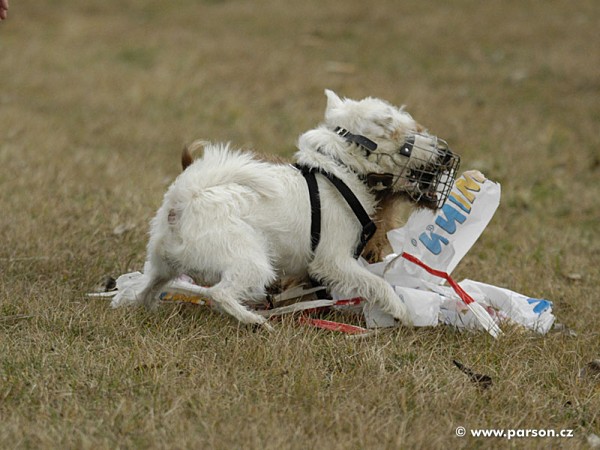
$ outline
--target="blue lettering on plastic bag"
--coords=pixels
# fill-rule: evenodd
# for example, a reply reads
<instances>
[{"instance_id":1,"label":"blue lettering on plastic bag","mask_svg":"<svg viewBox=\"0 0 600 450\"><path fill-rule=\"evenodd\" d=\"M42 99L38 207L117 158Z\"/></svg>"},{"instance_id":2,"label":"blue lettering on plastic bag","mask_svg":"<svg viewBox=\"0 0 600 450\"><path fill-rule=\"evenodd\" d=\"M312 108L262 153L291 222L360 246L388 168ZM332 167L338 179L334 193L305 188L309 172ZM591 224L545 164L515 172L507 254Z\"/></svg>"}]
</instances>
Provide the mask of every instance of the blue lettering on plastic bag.
<instances>
[{"instance_id":1,"label":"blue lettering on plastic bag","mask_svg":"<svg viewBox=\"0 0 600 450\"><path fill-rule=\"evenodd\" d=\"M484 177L480 178L477 176L464 174L456 183L450 196L450 202L445 204L442 208L441 213L436 217L435 224L442 230L449 234L454 234L458 228L457 224L463 224L466 220L471 211L471 207L475 200L474 192L480 191L482 183L486 180ZM425 231L419 235L419 240L433 255L439 255L443 249L443 245L448 245L449 239L438 233L434 232L434 225L429 225ZM452 202L457 208L451 205Z\"/></svg>"},{"instance_id":2,"label":"blue lettering on plastic bag","mask_svg":"<svg viewBox=\"0 0 600 450\"><path fill-rule=\"evenodd\" d=\"M552 307L552 302L544 299L527 298L527 302L532 305L535 304L533 308L533 312L539 315L543 313L543 312Z\"/></svg>"},{"instance_id":3,"label":"blue lettering on plastic bag","mask_svg":"<svg viewBox=\"0 0 600 450\"><path fill-rule=\"evenodd\" d=\"M461 224L465 222L466 216L460 213L459 211L448 204L445 204L442 208L443 215L441 214L436 218L435 223L441 228L450 234L455 234L457 227L456 222Z\"/></svg>"},{"instance_id":4,"label":"blue lettering on plastic bag","mask_svg":"<svg viewBox=\"0 0 600 450\"><path fill-rule=\"evenodd\" d=\"M419 240L423 243L428 250L435 255L438 255L442 250L442 243L446 246L449 242L449 240L443 236L433 232L429 235L425 232L419 236Z\"/></svg>"}]
</instances>

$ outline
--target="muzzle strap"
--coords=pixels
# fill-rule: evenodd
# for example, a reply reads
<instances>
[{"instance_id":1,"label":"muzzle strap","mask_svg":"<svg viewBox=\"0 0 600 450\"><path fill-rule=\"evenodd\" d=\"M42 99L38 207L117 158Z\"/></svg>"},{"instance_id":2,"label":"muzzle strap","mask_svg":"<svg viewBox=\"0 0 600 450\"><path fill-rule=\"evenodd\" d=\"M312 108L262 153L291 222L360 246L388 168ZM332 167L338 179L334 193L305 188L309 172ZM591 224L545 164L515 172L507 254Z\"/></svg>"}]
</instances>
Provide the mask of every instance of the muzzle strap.
<instances>
[{"instance_id":1,"label":"muzzle strap","mask_svg":"<svg viewBox=\"0 0 600 450\"><path fill-rule=\"evenodd\" d=\"M363 135L357 135L352 133L345 129L338 126L334 130L334 132L348 141L348 142L356 144L362 147L370 153L377 149L377 144Z\"/></svg>"}]
</instances>

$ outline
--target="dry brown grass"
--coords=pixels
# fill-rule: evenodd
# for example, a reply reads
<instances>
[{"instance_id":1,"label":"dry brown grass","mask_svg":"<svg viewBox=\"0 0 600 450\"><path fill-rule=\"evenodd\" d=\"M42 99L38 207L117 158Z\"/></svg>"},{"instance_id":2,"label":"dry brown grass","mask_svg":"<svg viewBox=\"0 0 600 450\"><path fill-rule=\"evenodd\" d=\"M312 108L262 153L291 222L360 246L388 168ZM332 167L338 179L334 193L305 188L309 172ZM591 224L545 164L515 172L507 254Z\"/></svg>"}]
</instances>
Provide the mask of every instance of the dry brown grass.
<instances>
[{"instance_id":1,"label":"dry brown grass","mask_svg":"<svg viewBox=\"0 0 600 450\"><path fill-rule=\"evenodd\" d=\"M369 3L356 1L251 2L233 1L12 1L9 21L0 24L0 122L3 132L0 148L0 448L395 448L584 446L588 434L600 434L599 382L577 378L578 369L600 355L599 319L600 253L599 203L600 43L597 27L600 16L595 0L534 2L415 1ZM557 319L577 331L576 338L558 333L541 336L510 330L497 342L482 334L462 334L449 329L398 329L360 340L300 327L285 320L272 335L241 328L227 318L197 308L165 305L156 315L140 310L110 310L106 302L83 297L102 276L141 268L148 224L167 184L178 172L181 145L201 137L290 156L296 136L322 119L325 86L351 98L371 95L406 104L417 119L446 139L463 157L463 167L480 169L503 185L503 200L494 220L458 269L457 278L469 277L554 301ZM459 439L453 433L459 424L468 428L546 428L575 430L573 439ZM452 365L453 357L494 379L494 386L483 393ZM129 232L114 235L115 226L133 225Z\"/></svg>"}]
</instances>

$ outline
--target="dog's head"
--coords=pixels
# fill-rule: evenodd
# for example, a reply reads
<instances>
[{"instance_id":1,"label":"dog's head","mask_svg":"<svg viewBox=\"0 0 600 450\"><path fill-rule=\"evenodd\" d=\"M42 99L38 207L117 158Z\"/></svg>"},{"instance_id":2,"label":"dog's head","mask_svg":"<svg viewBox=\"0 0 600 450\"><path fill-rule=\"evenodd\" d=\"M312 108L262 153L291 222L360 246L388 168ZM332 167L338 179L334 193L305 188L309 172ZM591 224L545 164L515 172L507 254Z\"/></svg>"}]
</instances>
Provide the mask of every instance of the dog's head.
<instances>
[{"instance_id":1,"label":"dog's head","mask_svg":"<svg viewBox=\"0 0 600 450\"><path fill-rule=\"evenodd\" d=\"M398 108L380 99L368 98L358 101L340 98L332 91L326 89L327 105L325 116L325 128L337 134L336 138L344 144L344 154L336 156L362 177L372 190L407 194L413 201L423 206L438 208L444 204L456 176L460 160L449 148L446 142L429 133L413 119L411 115L402 108Z\"/></svg>"}]
</instances>

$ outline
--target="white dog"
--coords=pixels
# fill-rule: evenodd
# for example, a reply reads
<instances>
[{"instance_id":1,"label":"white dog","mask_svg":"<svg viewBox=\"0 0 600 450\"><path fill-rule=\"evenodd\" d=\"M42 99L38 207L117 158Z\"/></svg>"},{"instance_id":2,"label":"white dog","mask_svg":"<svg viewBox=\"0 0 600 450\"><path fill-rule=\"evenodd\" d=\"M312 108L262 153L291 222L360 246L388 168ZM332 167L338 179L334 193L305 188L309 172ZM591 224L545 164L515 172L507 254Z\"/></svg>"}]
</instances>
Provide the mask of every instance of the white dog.
<instances>
[{"instance_id":1,"label":"white dog","mask_svg":"<svg viewBox=\"0 0 600 450\"><path fill-rule=\"evenodd\" d=\"M297 165L267 162L250 153L230 149L228 145L206 145L202 156L181 173L165 194L163 203L152 221L145 274L146 283L138 297L126 299L127 293L119 293L112 304L137 303L155 306L161 287L181 273L189 274L201 285L198 292L213 300L214 304L244 323L263 323L265 319L244 306L264 297L266 287L282 276L309 276L342 295L358 295L379 304L383 309L404 323L409 323L406 307L387 282L364 269L355 258L373 230L369 218L376 210L381 192L404 193L417 202L438 206L444 201L457 169L458 159L441 140L425 133L407 112L378 99L368 98L361 101L343 100L327 89L327 105L324 124L300 136L295 157ZM346 186L354 200L346 200L336 182ZM319 189L309 194L310 177Z\"/></svg>"}]
</instances>

